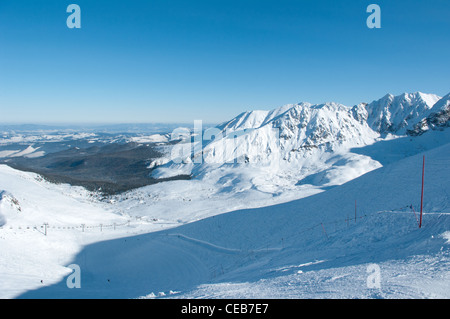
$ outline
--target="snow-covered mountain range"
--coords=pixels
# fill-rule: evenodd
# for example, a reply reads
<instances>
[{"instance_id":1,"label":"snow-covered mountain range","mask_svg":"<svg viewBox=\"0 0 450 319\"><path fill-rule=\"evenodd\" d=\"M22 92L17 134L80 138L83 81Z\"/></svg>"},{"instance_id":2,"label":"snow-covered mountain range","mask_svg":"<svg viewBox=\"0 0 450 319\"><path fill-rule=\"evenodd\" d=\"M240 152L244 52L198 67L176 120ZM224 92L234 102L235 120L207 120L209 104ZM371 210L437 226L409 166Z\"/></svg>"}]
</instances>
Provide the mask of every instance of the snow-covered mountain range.
<instances>
[{"instance_id":1,"label":"snow-covered mountain range","mask_svg":"<svg viewBox=\"0 0 450 319\"><path fill-rule=\"evenodd\" d=\"M396 96L388 94L380 99L367 104L363 103L351 107L336 103L328 103L315 105L308 103L303 103L288 105L269 111L254 111L242 113L230 121L220 124L217 128L221 130L222 139L207 144L203 151L206 162L219 162L221 158L225 164L243 156L249 162L256 162L263 161L275 153L282 154L281 158L288 161L294 157L291 153L304 153L313 149L318 149L332 151L340 147L350 148L370 144L377 138L387 134L404 135L408 129L412 129L415 125L436 112L448 110L449 96L442 98L435 94L415 93L406 93ZM278 141L278 149L273 149L273 141ZM232 143L236 144L233 149Z\"/></svg>"},{"instance_id":2,"label":"snow-covered mountain range","mask_svg":"<svg viewBox=\"0 0 450 319\"><path fill-rule=\"evenodd\" d=\"M139 143L157 140L164 155L148 165L155 177L190 173L193 179L168 181L105 197L78 186L50 183L37 174L0 164L0 298L359 298L450 298L450 247L449 158L450 154L449 95L440 98L432 94L414 93L397 96L388 95L370 103L361 103L351 107L336 103L313 104L303 103L288 105L269 111L246 112L229 121L201 132L203 140L199 141L197 132L180 143L166 143L167 135L140 137ZM423 227L419 229L417 215L420 203L422 161L426 157ZM68 289L67 280L74 264L81 268L81 289ZM380 287L370 287L368 269L374 265L380 268ZM177 152L176 148L186 148L188 152Z\"/></svg>"},{"instance_id":3,"label":"snow-covered mountain range","mask_svg":"<svg viewBox=\"0 0 450 319\"><path fill-rule=\"evenodd\" d=\"M404 134L406 130L413 127L419 120L423 119L426 115L441 98L439 96L432 94L426 94L419 92L414 93L406 93L396 96L389 94L378 100L366 105L365 108L367 112L367 122L374 131L381 133Z\"/></svg>"},{"instance_id":4,"label":"snow-covered mountain range","mask_svg":"<svg viewBox=\"0 0 450 319\"><path fill-rule=\"evenodd\" d=\"M203 132L203 140L195 142L182 152L173 152L163 160L159 159L158 165L152 165L154 178L174 176L181 170L185 174L189 173L198 178L217 178L216 170L227 170L245 165L246 176L241 176L240 181L247 180L251 186L261 190L271 189L275 192L301 184L308 183L319 186L339 185L382 165L368 156L350 151L379 141L409 134L414 135L420 125L420 130L433 129L448 123L448 95L443 98L436 95L417 92L394 96L390 94L370 103L363 103L353 106L347 106L333 102L321 104L302 103L287 105L268 111L259 110L242 113L230 120Z\"/></svg>"}]
</instances>

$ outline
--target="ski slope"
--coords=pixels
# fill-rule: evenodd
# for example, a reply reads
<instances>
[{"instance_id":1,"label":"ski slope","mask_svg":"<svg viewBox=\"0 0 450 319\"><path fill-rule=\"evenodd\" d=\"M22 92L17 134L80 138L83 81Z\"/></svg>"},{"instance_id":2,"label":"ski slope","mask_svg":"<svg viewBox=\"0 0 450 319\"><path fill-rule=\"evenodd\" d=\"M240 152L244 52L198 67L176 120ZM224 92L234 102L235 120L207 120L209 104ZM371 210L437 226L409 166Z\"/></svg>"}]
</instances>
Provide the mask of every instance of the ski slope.
<instances>
[{"instance_id":1,"label":"ski slope","mask_svg":"<svg viewBox=\"0 0 450 319\"><path fill-rule=\"evenodd\" d=\"M87 244L70 260L65 260L66 265L74 263L81 267L81 289L68 289L63 275L59 282L20 294L19 298L253 298L450 298L450 284L449 233L450 229L449 170L450 143L387 165L349 182L312 196L282 204L251 209L245 209L214 216L180 226L130 237L124 237ZM421 166L423 154L427 161L423 227L419 230L416 218L409 206L413 205L417 212L420 199ZM379 265L381 273L381 288L368 288L367 283L367 267L372 264ZM355 221L355 199L358 207Z\"/></svg>"},{"instance_id":2,"label":"ski slope","mask_svg":"<svg viewBox=\"0 0 450 319\"><path fill-rule=\"evenodd\" d=\"M189 153L182 163L176 164L164 157L150 163L156 178L191 172L194 178L151 185L106 198L77 186L49 184L39 176L0 165L0 298L426 298L450 298L449 257L450 229L449 185L450 131L448 127L448 95L441 99L432 94L414 93L395 97L390 95L371 103L348 107L337 103L289 105L269 111L246 112L214 129L228 134L204 144L201 155L207 163L195 164L195 154ZM426 157L423 227L418 229L422 161ZM71 263L81 268L81 288L69 289L65 281L72 272ZM368 281L373 264L379 269L380 288L369 287ZM165 141L169 135L141 135L142 139ZM42 150L31 146L22 155L35 154ZM236 159L238 150L244 162L227 163ZM413 128L415 135L397 135Z\"/></svg>"}]
</instances>

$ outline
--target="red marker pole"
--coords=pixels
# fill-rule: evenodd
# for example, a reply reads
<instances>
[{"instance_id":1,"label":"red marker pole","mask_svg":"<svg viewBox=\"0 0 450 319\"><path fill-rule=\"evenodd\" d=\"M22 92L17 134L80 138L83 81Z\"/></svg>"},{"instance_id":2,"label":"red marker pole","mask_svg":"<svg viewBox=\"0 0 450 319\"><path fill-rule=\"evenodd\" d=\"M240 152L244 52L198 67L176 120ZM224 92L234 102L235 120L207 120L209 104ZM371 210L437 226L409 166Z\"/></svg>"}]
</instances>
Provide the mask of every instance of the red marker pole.
<instances>
[{"instance_id":1,"label":"red marker pole","mask_svg":"<svg viewBox=\"0 0 450 319\"><path fill-rule=\"evenodd\" d=\"M424 176L425 160L425 156L423 156L423 161L422 178L422 183L421 198L420 215L419 228L421 228L422 224L422 220L423 206L423 202L424 184Z\"/></svg>"}]
</instances>

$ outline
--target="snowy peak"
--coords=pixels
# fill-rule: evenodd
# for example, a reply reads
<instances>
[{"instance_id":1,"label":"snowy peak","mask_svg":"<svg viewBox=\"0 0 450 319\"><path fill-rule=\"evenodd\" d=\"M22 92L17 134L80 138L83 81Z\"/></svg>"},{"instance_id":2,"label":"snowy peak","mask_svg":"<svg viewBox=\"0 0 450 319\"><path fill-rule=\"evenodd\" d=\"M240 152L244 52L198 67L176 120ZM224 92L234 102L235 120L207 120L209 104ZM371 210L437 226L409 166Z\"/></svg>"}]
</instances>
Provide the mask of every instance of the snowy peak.
<instances>
[{"instance_id":1,"label":"snowy peak","mask_svg":"<svg viewBox=\"0 0 450 319\"><path fill-rule=\"evenodd\" d=\"M433 104L447 110L448 102L435 103L440 99L437 95L418 92L396 96L389 94L369 104L361 103L351 107L341 104L332 102L321 104L302 103L286 105L269 111L259 111L246 112L205 132L203 140L197 139L196 144L185 152L178 152L161 167L155 166L151 176L158 178L175 176L182 168L184 173L196 176L205 176L217 168L226 169L237 164L247 163L246 167L258 169L262 167L271 168L263 178L261 174L251 182L260 185L272 183L272 177L284 179L286 175L297 182L312 174L317 174L324 170L331 169L334 162L339 163L339 170L330 172L331 177L323 178L319 176L321 180L332 180L337 176L348 176L353 178L381 165L362 155L355 155L350 150L372 144L385 134L404 135L433 110ZM432 121L444 121L443 116ZM341 170L348 170L344 175ZM252 175L246 171L246 176Z\"/></svg>"},{"instance_id":2,"label":"snowy peak","mask_svg":"<svg viewBox=\"0 0 450 319\"><path fill-rule=\"evenodd\" d=\"M263 111L255 110L257 111L245 112L241 113L230 121L224 123L218 126L221 130L237 131L255 127L259 127L267 116L268 112L267 111Z\"/></svg>"},{"instance_id":3,"label":"snowy peak","mask_svg":"<svg viewBox=\"0 0 450 319\"><path fill-rule=\"evenodd\" d=\"M308 103L301 103L297 105L291 104L285 105L281 107L268 111L264 110L257 110L244 112L240 114L231 120L223 123L217 126L220 130L228 132L228 133L251 129L256 129L261 127L269 123L275 119L289 112L293 108L297 106L312 106Z\"/></svg>"},{"instance_id":4,"label":"snowy peak","mask_svg":"<svg viewBox=\"0 0 450 319\"><path fill-rule=\"evenodd\" d=\"M222 130L223 138L215 140L204 147L203 152L206 162L213 163L247 162L254 163L258 162L273 163L282 160L293 161L304 156L309 152L314 150L323 151L332 151L339 147L348 148L372 143L378 134L370 129L365 122L354 117L353 108L337 103L332 103L319 104L301 103L293 105L288 105L269 111L263 111L245 112L230 121L217 127ZM235 134L238 130L243 134Z\"/></svg>"},{"instance_id":5,"label":"snowy peak","mask_svg":"<svg viewBox=\"0 0 450 319\"><path fill-rule=\"evenodd\" d=\"M433 108L426 113L421 121L414 125L413 129L407 131L408 134L413 136L420 135L430 129L433 129L445 127L450 127L450 93L449 93L434 104Z\"/></svg>"},{"instance_id":6,"label":"snowy peak","mask_svg":"<svg viewBox=\"0 0 450 319\"><path fill-rule=\"evenodd\" d=\"M337 103L326 103L317 105L305 104L299 104L294 106L281 116L273 121L273 127L278 128L280 132L280 137L286 139L294 139L297 143L292 143L297 147L319 147L324 144L337 142L350 141L356 137L361 136L365 129L364 124L356 120L353 116L351 108Z\"/></svg>"},{"instance_id":7,"label":"snowy peak","mask_svg":"<svg viewBox=\"0 0 450 319\"><path fill-rule=\"evenodd\" d=\"M207 158L213 162L229 162L243 157L246 162L269 161L276 154L277 158L288 159L293 157L292 152L298 152L297 156L303 156L305 152L317 149L324 151L333 151L340 147L348 148L372 144L380 134L404 134L413 128L418 122L429 114L433 107L440 99L436 94L414 93L406 93L396 96L389 94L369 104L363 103L350 107L337 103L331 102L320 104L303 103L286 105L269 111L254 111L242 113L233 119L218 126L224 138L210 143L204 147L203 151ZM442 102L441 108L445 108L447 102Z\"/></svg>"},{"instance_id":8,"label":"snowy peak","mask_svg":"<svg viewBox=\"0 0 450 319\"><path fill-rule=\"evenodd\" d=\"M449 93L438 101L433 107L432 111L435 112L437 112L448 111L450 107L450 93Z\"/></svg>"},{"instance_id":9,"label":"snowy peak","mask_svg":"<svg viewBox=\"0 0 450 319\"><path fill-rule=\"evenodd\" d=\"M352 139L347 133L359 136L362 132L354 132L357 126L364 127L363 131L367 131L366 125L375 132L381 134L403 134L413 128L415 124L429 115L432 108L441 98L434 94L428 94L420 92L415 93L406 93L396 96L389 94L368 104L363 103L350 107L337 103L332 102L321 104L302 103L285 105L270 111L254 111L242 113L230 121L221 124L217 128L223 131L225 135L234 132L260 128L266 125L279 129L280 137L290 139L303 134L303 138L310 136L309 144L313 141L322 143L327 141L326 137L330 137L330 140L339 139ZM445 107L445 101L441 107Z\"/></svg>"},{"instance_id":10,"label":"snowy peak","mask_svg":"<svg viewBox=\"0 0 450 319\"><path fill-rule=\"evenodd\" d=\"M412 128L413 125L427 113L440 98L439 96L432 94L427 94L419 92L414 93L406 93L396 96L389 94L386 95L380 99L372 102L365 106L367 113L367 123L373 130L383 134L388 133L405 133L407 129Z\"/></svg>"}]
</instances>

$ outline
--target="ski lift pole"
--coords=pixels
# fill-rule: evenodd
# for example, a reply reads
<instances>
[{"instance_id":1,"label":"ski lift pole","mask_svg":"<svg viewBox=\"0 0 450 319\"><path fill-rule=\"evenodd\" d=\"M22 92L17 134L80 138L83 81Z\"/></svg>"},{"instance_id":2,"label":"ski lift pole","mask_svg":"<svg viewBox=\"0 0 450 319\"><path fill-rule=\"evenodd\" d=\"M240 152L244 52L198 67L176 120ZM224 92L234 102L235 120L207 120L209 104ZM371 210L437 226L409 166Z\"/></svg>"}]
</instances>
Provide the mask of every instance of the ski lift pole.
<instances>
[{"instance_id":1,"label":"ski lift pole","mask_svg":"<svg viewBox=\"0 0 450 319\"><path fill-rule=\"evenodd\" d=\"M328 236L325 230L323 223L321 223L322 228L325 235L328 240Z\"/></svg>"}]
</instances>

